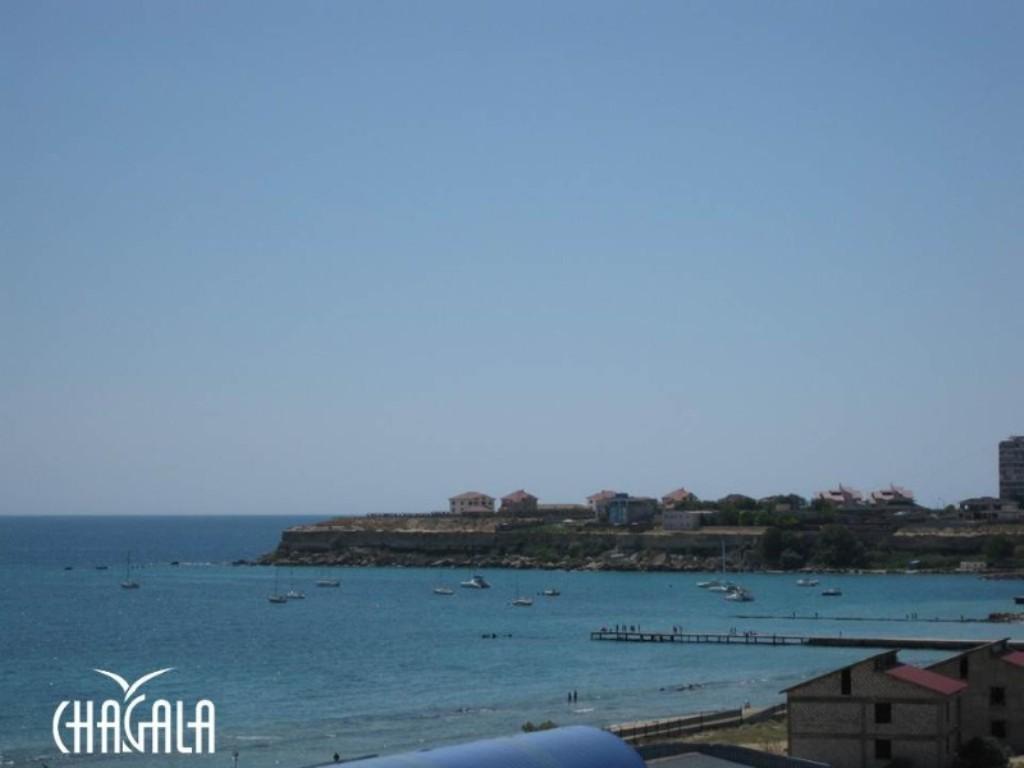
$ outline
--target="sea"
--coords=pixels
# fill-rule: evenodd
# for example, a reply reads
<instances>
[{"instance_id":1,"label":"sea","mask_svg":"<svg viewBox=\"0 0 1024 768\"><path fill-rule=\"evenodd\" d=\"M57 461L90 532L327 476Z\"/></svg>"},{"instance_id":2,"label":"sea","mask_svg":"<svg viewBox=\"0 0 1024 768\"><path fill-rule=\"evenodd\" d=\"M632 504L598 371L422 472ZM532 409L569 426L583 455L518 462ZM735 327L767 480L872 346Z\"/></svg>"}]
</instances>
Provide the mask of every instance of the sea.
<instances>
[{"instance_id":1,"label":"sea","mask_svg":"<svg viewBox=\"0 0 1024 768\"><path fill-rule=\"evenodd\" d=\"M365 568L278 568L230 564L272 551L283 528L312 520L299 517L0 517L0 766L221 766L302 768L341 759L408 751L520 731L526 721L598 726L742 706L767 706L781 701L784 687L874 653L869 649L620 643L591 641L590 631L619 624L644 630L953 637L987 640L1024 634L1015 626L960 621L1014 608L1013 597L1024 585L963 575L822 575L820 588L799 587L793 574L729 574L756 595L753 603L732 603L695 585L710 574L483 570L491 590L469 590L457 585L471 575L466 569ZM173 669L145 685L151 697L215 703L217 751L214 755L60 755L51 737L52 714L62 700L120 698L118 686L95 669L113 671L130 681L165 667ZM301 590L307 597L278 606L267 601L275 588ZM942 654L906 651L901 658L917 664L940 658ZM121 590L129 556L138 590ZM511 607L513 596L534 595L533 607ZM340 578L341 588L317 588L317 578ZM456 594L445 598L432 592L437 585L450 585ZM824 587L839 587L842 597L823 597ZM542 597L545 588L557 588L561 596Z\"/></svg>"}]
</instances>

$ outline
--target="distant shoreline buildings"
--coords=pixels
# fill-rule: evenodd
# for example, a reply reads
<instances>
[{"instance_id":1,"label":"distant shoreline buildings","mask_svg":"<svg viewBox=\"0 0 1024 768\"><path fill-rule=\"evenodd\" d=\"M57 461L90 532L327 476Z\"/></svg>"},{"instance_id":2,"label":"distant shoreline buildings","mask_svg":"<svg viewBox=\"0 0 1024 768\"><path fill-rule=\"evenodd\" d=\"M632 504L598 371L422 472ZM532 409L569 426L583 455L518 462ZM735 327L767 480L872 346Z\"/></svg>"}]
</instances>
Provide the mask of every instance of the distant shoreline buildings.
<instances>
[{"instance_id":1,"label":"distant shoreline buildings","mask_svg":"<svg viewBox=\"0 0 1024 768\"><path fill-rule=\"evenodd\" d=\"M808 500L797 494L779 494L758 499L738 493L731 493L717 500L702 500L689 488L679 487L659 497L635 496L618 490L604 489L587 496L584 504L540 504L537 496L521 488L502 497L496 511L496 498L478 491L463 492L449 498L449 514L465 516L498 515L527 518L541 517L554 521L591 519L600 524L623 527L652 524L659 519L666 530L686 530L700 527L716 513L727 511L760 511L774 513L795 512L806 507L851 512L886 509L897 511L921 510L913 491L894 483L866 494L841 482L835 487L817 492ZM951 509L962 519L983 520L1019 519L1024 498L1024 436L1012 436L999 443L998 457L999 497L982 496L965 499Z\"/></svg>"}]
</instances>

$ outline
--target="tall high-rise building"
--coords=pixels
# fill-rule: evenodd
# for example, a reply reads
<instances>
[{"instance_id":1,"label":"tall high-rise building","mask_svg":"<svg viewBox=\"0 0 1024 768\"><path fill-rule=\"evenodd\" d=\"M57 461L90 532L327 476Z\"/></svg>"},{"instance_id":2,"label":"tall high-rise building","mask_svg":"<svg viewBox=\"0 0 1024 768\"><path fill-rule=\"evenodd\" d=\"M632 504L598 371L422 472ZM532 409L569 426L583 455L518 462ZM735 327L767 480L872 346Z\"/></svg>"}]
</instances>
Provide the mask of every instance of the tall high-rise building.
<instances>
[{"instance_id":1,"label":"tall high-rise building","mask_svg":"<svg viewBox=\"0 0 1024 768\"><path fill-rule=\"evenodd\" d=\"M1024 503L1024 436L1013 436L999 443L999 494L1002 499L1015 499Z\"/></svg>"}]
</instances>

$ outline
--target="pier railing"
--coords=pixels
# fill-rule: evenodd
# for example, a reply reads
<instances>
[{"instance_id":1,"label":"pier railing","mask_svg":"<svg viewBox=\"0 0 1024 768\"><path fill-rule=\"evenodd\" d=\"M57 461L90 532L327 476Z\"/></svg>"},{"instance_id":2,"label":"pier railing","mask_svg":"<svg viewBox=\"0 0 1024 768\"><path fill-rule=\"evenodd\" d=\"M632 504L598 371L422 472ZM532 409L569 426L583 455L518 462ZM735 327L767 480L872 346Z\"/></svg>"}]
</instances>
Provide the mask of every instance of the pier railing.
<instances>
[{"instance_id":1,"label":"pier railing","mask_svg":"<svg viewBox=\"0 0 1024 768\"><path fill-rule=\"evenodd\" d=\"M606 729L631 744L636 744L661 739L675 738L714 729L733 727L746 723L759 722L781 716L786 710L786 703L781 703L771 707L755 710L734 709L711 711L676 717L634 722L610 726Z\"/></svg>"}]
</instances>

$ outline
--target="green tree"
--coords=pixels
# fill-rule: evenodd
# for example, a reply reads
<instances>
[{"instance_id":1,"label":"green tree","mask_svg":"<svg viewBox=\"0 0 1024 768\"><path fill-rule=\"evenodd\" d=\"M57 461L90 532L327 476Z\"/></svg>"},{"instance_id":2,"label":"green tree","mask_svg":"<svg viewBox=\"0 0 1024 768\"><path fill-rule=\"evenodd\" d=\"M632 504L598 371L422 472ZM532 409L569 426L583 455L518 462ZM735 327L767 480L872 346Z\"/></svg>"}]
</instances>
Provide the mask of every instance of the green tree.
<instances>
[{"instance_id":1,"label":"green tree","mask_svg":"<svg viewBox=\"0 0 1024 768\"><path fill-rule=\"evenodd\" d=\"M835 567L840 568L856 566L862 564L864 560L864 549L862 544L850 530L843 525L825 525L820 532L815 547L815 559L827 567Z\"/></svg>"},{"instance_id":2,"label":"green tree","mask_svg":"<svg viewBox=\"0 0 1024 768\"><path fill-rule=\"evenodd\" d=\"M959 750L957 758L954 764L954 768L1006 768L1009 764L1009 758L1007 749L997 741L991 738L975 737L966 742Z\"/></svg>"},{"instance_id":3,"label":"green tree","mask_svg":"<svg viewBox=\"0 0 1024 768\"><path fill-rule=\"evenodd\" d=\"M802 567L805 563L805 557L797 551L788 547L781 554L779 558L779 565L784 570L796 570Z\"/></svg>"},{"instance_id":4,"label":"green tree","mask_svg":"<svg viewBox=\"0 0 1024 768\"><path fill-rule=\"evenodd\" d=\"M783 534L782 530L776 527L769 527L765 532L761 538L760 547L762 559L767 563L772 564L777 564L783 552L784 548Z\"/></svg>"},{"instance_id":5,"label":"green tree","mask_svg":"<svg viewBox=\"0 0 1024 768\"><path fill-rule=\"evenodd\" d=\"M984 554L986 561L990 564L997 564L1005 561L1011 558L1014 553L1014 546L1011 540L1005 536L1000 535L987 538L984 548Z\"/></svg>"}]
</instances>

